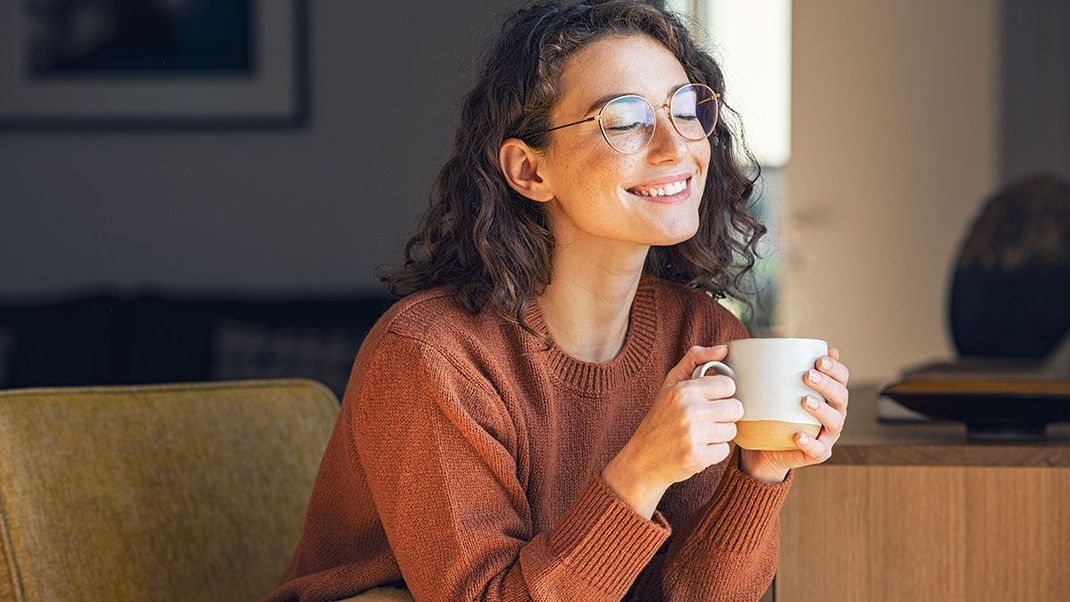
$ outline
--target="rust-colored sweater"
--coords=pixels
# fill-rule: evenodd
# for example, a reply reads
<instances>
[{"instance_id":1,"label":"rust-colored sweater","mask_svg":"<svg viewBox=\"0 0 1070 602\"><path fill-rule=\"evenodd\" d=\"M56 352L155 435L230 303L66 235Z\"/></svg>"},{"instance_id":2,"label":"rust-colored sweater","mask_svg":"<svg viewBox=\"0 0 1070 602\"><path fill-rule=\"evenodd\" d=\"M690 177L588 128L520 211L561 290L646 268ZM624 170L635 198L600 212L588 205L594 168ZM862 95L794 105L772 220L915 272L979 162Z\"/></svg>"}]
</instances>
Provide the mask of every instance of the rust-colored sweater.
<instances>
[{"instance_id":1,"label":"rust-colored sweater","mask_svg":"<svg viewBox=\"0 0 1070 602\"><path fill-rule=\"evenodd\" d=\"M600 478L601 471L635 432L669 371L692 345L711 345L749 335L733 314L705 293L644 275L634 298L624 347L608 364L576 360L555 346L544 351L538 338L485 312L473 317L459 308L444 287L420 292L400 300L380 319L359 350L333 434L325 451L308 508L302 537L280 585L266 600L334 601L383 584L405 585L417 600L757 600L769 586L777 565L779 546L779 511L795 475L778 484L765 484L740 472L736 446L727 460L669 488L650 521L633 511ZM526 310L527 322L538 331L550 335L536 302Z\"/></svg>"}]
</instances>

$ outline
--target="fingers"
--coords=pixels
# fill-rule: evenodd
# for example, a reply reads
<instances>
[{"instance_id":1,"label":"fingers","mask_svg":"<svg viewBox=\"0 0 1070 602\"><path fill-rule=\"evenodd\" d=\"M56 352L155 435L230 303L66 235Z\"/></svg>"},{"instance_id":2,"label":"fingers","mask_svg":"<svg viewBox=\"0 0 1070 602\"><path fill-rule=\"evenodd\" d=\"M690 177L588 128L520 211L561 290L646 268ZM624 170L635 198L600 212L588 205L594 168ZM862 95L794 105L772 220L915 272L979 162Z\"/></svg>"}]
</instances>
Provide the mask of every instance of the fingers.
<instances>
[{"instance_id":1,"label":"fingers","mask_svg":"<svg viewBox=\"0 0 1070 602\"><path fill-rule=\"evenodd\" d=\"M827 432L837 439L842 431L845 423L845 415L832 407L813 396L808 395L803 398L803 406L805 410L817 418Z\"/></svg>"},{"instance_id":2,"label":"fingers","mask_svg":"<svg viewBox=\"0 0 1070 602\"><path fill-rule=\"evenodd\" d=\"M704 447L720 444L726 444L735 439L737 432L737 424L733 421L720 422L714 419L708 413L704 412L695 415L689 424L687 440L691 442L693 453L701 452Z\"/></svg>"},{"instance_id":3,"label":"fingers","mask_svg":"<svg viewBox=\"0 0 1070 602\"><path fill-rule=\"evenodd\" d=\"M705 441L707 445L713 445L733 441L737 434L737 425L733 422L711 422L706 423L700 435L696 439L700 441Z\"/></svg>"},{"instance_id":4,"label":"fingers","mask_svg":"<svg viewBox=\"0 0 1070 602\"><path fill-rule=\"evenodd\" d=\"M734 423L743 418L744 414L744 407L740 400L732 398L726 399L718 399L710 402L707 411L709 417L712 422L719 423Z\"/></svg>"},{"instance_id":5,"label":"fingers","mask_svg":"<svg viewBox=\"0 0 1070 602\"><path fill-rule=\"evenodd\" d=\"M808 370L803 377L804 382L816 392L825 397L826 403L809 394L802 399L804 409L816 417L823 427L819 435L816 439L802 432L796 434L795 439L798 447L808 459L809 464L823 463L831 457L833 447L843 431L849 400L847 385L849 381L849 370L840 360L840 350L830 345L827 355L819 358L815 365L816 369Z\"/></svg>"},{"instance_id":6,"label":"fingers","mask_svg":"<svg viewBox=\"0 0 1070 602\"><path fill-rule=\"evenodd\" d=\"M724 375L716 374L707 374L707 376L692 379L686 383L686 386L692 389L706 400L720 400L732 397L736 391L736 385L734 379Z\"/></svg>"},{"instance_id":7,"label":"fingers","mask_svg":"<svg viewBox=\"0 0 1070 602\"><path fill-rule=\"evenodd\" d=\"M740 400L731 397L734 391L734 381L727 377L720 376L716 377L704 377L678 384L673 387L674 393L672 401L689 413L695 412L705 420L710 420L718 422L735 422L742 418L744 413L743 405Z\"/></svg>"},{"instance_id":8,"label":"fingers","mask_svg":"<svg viewBox=\"0 0 1070 602\"><path fill-rule=\"evenodd\" d=\"M693 346L686 353L679 363L671 369L665 380L666 385L672 384L689 379L697 367L709 361L718 360L724 360L727 356L728 350L725 344L713 347Z\"/></svg>"},{"instance_id":9,"label":"fingers","mask_svg":"<svg viewBox=\"0 0 1070 602\"><path fill-rule=\"evenodd\" d=\"M831 455L831 446L827 444L819 439L815 439L801 432L796 434L796 443L798 446L810 460L812 464L820 463L826 461Z\"/></svg>"},{"instance_id":10,"label":"fingers","mask_svg":"<svg viewBox=\"0 0 1070 602\"><path fill-rule=\"evenodd\" d=\"M849 371L846 365L831 357L831 356L823 356L816 361L816 368L846 386L849 380Z\"/></svg>"},{"instance_id":11,"label":"fingers","mask_svg":"<svg viewBox=\"0 0 1070 602\"><path fill-rule=\"evenodd\" d=\"M830 405L841 411L846 411L849 395L847 387L829 376L817 370L807 370L804 376L804 382L816 392L820 394L827 400Z\"/></svg>"},{"instance_id":12,"label":"fingers","mask_svg":"<svg viewBox=\"0 0 1070 602\"><path fill-rule=\"evenodd\" d=\"M731 451L730 445L726 442L720 442L718 443L712 443L707 446L704 454L703 465L708 466L719 463L728 457Z\"/></svg>"}]
</instances>

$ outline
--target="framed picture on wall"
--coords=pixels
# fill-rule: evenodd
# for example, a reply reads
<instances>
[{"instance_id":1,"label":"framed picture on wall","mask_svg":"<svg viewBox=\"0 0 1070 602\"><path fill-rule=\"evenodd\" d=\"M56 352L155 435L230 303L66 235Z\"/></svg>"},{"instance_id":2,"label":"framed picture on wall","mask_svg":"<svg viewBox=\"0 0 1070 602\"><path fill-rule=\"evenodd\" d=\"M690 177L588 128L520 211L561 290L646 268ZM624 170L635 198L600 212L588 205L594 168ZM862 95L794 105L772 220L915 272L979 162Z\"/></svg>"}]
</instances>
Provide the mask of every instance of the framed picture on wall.
<instances>
[{"instance_id":1,"label":"framed picture on wall","mask_svg":"<svg viewBox=\"0 0 1070 602\"><path fill-rule=\"evenodd\" d=\"M303 124L307 113L305 0L5 0L0 3L0 129L73 128L168 128L291 127Z\"/></svg>"}]
</instances>

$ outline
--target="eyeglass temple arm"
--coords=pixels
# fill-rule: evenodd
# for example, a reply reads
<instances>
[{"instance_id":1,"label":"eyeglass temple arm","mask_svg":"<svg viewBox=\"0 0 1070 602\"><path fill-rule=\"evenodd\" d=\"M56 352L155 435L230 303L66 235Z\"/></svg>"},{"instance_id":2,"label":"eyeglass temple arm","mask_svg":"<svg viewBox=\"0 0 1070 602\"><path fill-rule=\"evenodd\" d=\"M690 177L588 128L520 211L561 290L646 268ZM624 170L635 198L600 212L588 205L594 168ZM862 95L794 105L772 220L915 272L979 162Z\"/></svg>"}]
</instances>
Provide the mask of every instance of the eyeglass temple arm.
<instances>
[{"instance_id":1,"label":"eyeglass temple arm","mask_svg":"<svg viewBox=\"0 0 1070 602\"><path fill-rule=\"evenodd\" d=\"M598 119L598 115L596 115L591 117L570 123L546 129L534 133L545 133L554 131L560 129L569 127L596 120Z\"/></svg>"},{"instance_id":2,"label":"eyeglass temple arm","mask_svg":"<svg viewBox=\"0 0 1070 602\"><path fill-rule=\"evenodd\" d=\"M714 91L712 97L698 102L697 104L701 104L714 101L718 101L720 98L720 94Z\"/></svg>"}]
</instances>

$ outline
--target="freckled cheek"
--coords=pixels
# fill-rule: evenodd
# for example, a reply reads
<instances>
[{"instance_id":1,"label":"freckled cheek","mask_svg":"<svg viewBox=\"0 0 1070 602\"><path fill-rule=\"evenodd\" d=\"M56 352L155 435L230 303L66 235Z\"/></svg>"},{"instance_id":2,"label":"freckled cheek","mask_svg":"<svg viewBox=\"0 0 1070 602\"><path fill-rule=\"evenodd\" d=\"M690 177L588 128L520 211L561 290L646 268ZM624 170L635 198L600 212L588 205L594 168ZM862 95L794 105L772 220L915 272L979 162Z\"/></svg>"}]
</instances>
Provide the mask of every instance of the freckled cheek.
<instances>
[{"instance_id":1,"label":"freckled cheek","mask_svg":"<svg viewBox=\"0 0 1070 602\"><path fill-rule=\"evenodd\" d=\"M628 163L621 162L617 157L608 156L592 156L589 161L585 161L579 164L577 169L571 174L576 189L589 196L608 196L617 197L627 182L635 180L639 172Z\"/></svg>"}]
</instances>

